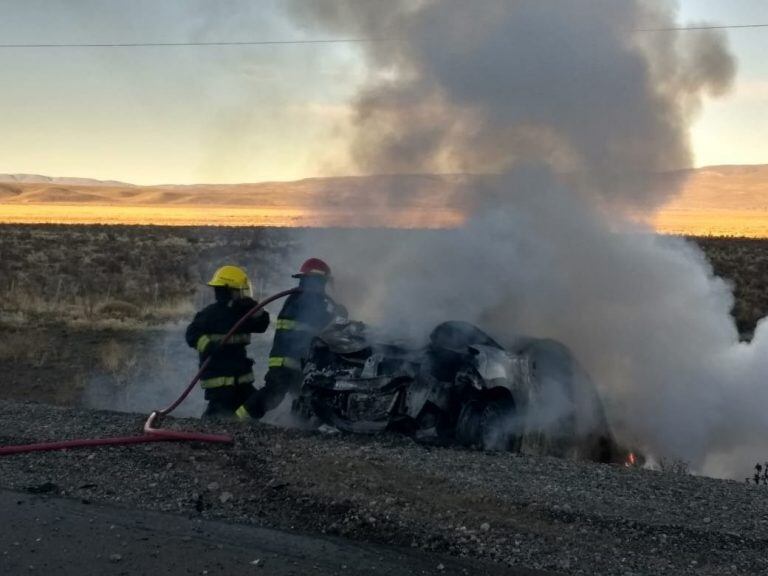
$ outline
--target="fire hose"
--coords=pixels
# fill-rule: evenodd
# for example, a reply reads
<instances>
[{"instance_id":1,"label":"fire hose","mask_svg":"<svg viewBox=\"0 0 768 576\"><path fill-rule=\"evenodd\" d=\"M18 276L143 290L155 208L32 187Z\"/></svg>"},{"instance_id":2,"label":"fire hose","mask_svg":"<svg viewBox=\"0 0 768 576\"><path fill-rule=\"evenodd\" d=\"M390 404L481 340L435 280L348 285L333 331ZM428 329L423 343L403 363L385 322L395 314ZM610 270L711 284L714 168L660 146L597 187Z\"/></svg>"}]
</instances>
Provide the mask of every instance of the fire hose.
<instances>
[{"instance_id":1,"label":"fire hose","mask_svg":"<svg viewBox=\"0 0 768 576\"><path fill-rule=\"evenodd\" d=\"M203 361L195 375L182 393L175 401L165 408L154 411L150 414L144 425L142 435L118 437L77 439L0 447L0 455L7 455L40 451L48 451L75 448L122 445L167 441L192 441L197 442L230 444L234 441L231 435L179 431L154 427L159 424L161 419L172 412L186 399L200 379L211 360L211 355ZM272 302L292 294L298 293L301 289L295 288L280 292L264 300L253 307L240 318L221 340L221 345L225 344L242 325L245 321Z\"/></svg>"}]
</instances>

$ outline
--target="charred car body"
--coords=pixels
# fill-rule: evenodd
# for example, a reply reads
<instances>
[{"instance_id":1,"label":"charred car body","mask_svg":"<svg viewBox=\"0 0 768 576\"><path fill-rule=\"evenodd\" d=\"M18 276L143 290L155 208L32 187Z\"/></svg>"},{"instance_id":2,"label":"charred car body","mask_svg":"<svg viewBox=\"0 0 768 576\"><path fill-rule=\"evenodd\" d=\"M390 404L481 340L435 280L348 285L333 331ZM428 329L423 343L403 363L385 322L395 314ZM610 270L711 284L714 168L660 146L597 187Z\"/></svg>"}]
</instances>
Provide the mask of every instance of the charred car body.
<instances>
[{"instance_id":1,"label":"charred car body","mask_svg":"<svg viewBox=\"0 0 768 576\"><path fill-rule=\"evenodd\" d=\"M372 434L388 430L408 433L420 440L473 446L488 450L513 450L528 454L542 454L614 462L618 457L599 398L591 381L563 345L551 340L518 338L506 349L474 325L462 322L445 322L433 329L425 346L416 348L372 341L366 326L358 322L348 322L329 329L314 341L304 371L303 383L293 409L303 416L346 432Z\"/></svg>"}]
</instances>

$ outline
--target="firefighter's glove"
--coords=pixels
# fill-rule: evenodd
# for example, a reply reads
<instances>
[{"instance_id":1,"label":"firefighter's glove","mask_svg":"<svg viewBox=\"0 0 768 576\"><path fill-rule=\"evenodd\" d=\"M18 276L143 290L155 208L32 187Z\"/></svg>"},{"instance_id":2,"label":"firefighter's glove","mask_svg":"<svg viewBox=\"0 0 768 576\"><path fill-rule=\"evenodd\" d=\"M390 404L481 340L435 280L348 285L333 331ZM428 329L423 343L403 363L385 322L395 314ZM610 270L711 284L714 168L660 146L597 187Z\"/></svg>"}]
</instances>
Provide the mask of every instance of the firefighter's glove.
<instances>
[{"instance_id":1,"label":"firefighter's glove","mask_svg":"<svg viewBox=\"0 0 768 576\"><path fill-rule=\"evenodd\" d=\"M238 315L242 316L258 305L258 302L253 299L249 297L244 297L237 300L233 302L233 308ZM262 309L250 317L251 319L255 319L259 318L265 314L267 314L266 310Z\"/></svg>"}]
</instances>

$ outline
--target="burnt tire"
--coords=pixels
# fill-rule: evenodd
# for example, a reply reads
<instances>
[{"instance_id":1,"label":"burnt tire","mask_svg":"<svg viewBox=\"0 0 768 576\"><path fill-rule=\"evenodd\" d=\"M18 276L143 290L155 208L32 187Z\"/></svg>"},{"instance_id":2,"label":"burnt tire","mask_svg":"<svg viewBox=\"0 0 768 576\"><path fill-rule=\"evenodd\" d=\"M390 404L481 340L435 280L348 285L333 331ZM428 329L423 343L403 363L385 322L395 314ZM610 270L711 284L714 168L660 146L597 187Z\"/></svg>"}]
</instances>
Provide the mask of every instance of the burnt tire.
<instances>
[{"instance_id":1,"label":"burnt tire","mask_svg":"<svg viewBox=\"0 0 768 576\"><path fill-rule=\"evenodd\" d=\"M455 436L458 443L467 447L476 447L480 445L482 436L481 431L481 425L482 413L484 409L484 403L478 400L472 400L464 405L459 414L456 425Z\"/></svg>"},{"instance_id":2,"label":"burnt tire","mask_svg":"<svg viewBox=\"0 0 768 576\"><path fill-rule=\"evenodd\" d=\"M516 413L514 401L510 398L502 398L487 403L483 412L481 424L482 442L482 449L489 451L506 451L519 449L519 436L518 431L520 424L515 417Z\"/></svg>"},{"instance_id":3,"label":"burnt tire","mask_svg":"<svg viewBox=\"0 0 768 576\"><path fill-rule=\"evenodd\" d=\"M527 355L532 363L532 373L535 384L526 400L526 413L530 415L531 426L527 427L521 446L521 452L528 454L603 461L613 458L614 442L597 389L584 369L579 365L568 348L561 343L551 340L532 340L516 351Z\"/></svg>"},{"instance_id":4,"label":"burnt tire","mask_svg":"<svg viewBox=\"0 0 768 576\"><path fill-rule=\"evenodd\" d=\"M515 420L515 405L513 400L509 397L492 400L473 400L464 405L457 420L455 436L457 441L464 446L478 448L489 451L502 451L515 450L519 448L518 424Z\"/></svg>"}]
</instances>

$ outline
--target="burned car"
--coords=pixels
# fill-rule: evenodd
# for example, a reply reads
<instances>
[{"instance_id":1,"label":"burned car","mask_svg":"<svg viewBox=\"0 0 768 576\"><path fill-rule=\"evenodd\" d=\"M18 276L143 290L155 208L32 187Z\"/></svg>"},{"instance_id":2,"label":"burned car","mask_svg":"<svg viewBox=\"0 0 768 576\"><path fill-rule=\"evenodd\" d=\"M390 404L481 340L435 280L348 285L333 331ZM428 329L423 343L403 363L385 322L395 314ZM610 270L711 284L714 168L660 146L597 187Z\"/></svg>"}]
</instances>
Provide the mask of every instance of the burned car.
<instances>
[{"instance_id":1,"label":"burned car","mask_svg":"<svg viewBox=\"0 0 768 576\"><path fill-rule=\"evenodd\" d=\"M451 321L442 323L433 329L426 344L419 347L377 341L361 322L347 322L334 326L315 339L305 366L303 384L293 407L295 412L318 423L351 433L371 434L392 431L409 434L420 440L444 444L453 443L489 450L510 450L530 454L550 455L613 462L617 455L600 400L592 383L565 346L556 341L521 337L504 347L477 327L465 322Z\"/></svg>"}]
</instances>

